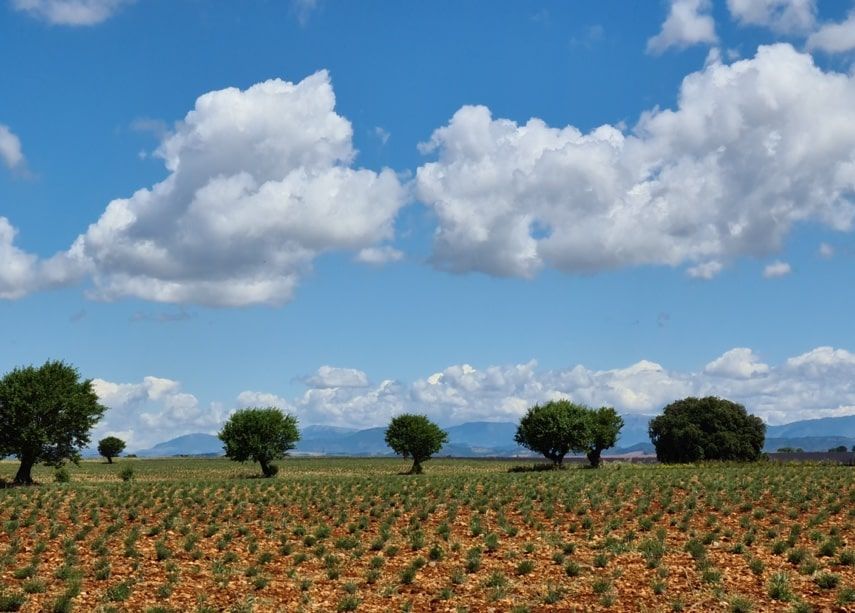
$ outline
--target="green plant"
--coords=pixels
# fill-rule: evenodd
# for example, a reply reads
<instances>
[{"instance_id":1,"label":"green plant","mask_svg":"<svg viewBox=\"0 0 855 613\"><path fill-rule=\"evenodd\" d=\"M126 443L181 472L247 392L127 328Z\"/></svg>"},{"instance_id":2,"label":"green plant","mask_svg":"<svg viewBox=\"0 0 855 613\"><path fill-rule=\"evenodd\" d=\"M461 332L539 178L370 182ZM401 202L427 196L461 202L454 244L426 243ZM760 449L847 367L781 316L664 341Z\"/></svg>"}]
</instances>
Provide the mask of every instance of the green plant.
<instances>
[{"instance_id":1,"label":"green plant","mask_svg":"<svg viewBox=\"0 0 855 613\"><path fill-rule=\"evenodd\" d=\"M127 482L131 481L134 476L134 469L130 466L124 466L119 470L118 475L122 481Z\"/></svg>"},{"instance_id":2,"label":"green plant","mask_svg":"<svg viewBox=\"0 0 855 613\"><path fill-rule=\"evenodd\" d=\"M410 474L421 474L423 470L422 463L430 459L433 454L437 453L448 440L447 433L441 429L425 416L405 413L394 417L387 428L385 434L385 442L394 452L407 458L412 458L413 464L410 470Z\"/></svg>"},{"instance_id":3,"label":"green plant","mask_svg":"<svg viewBox=\"0 0 855 613\"><path fill-rule=\"evenodd\" d=\"M789 575L785 572L775 572L771 577L768 586L768 596L772 599L786 602L792 600L793 594L790 585Z\"/></svg>"},{"instance_id":4,"label":"green plant","mask_svg":"<svg viewBox=\"0 0 855 613\"><path fill-rule=\"evenodd\" d=\"M125 448L126 444L123 440L113 436L109 436L100 440L97 448L99 454L107 459L108 463L112 464L112 460L119 455Z\"/></svg>"},{"instance_id":5,"label":"green plant","mask_svg":"<svg viewBox=\"0 0 855 613\"><path fill-rule=\"evenodd\" d=\"M278 470L271 462L284 456L300 438L296 417L286 414L274 407L265 408L248 408L239 410L232 414L218 435L223 442L226 457L239 462L253 461L259 463L264 477L274 477Z\"/></svg>"},{"instance_id":6,"label":"green plant","mask_svg":"<svg viewBox=\"0 0 855 613\"><path fill-rule=\"evenodd\" d=\"M107 409L99 403L91 380L79 381L79 373L75 368L60 361L48 361L40 367L15 368L0 379L0 440L0 456L16 455L21 461L14 479L17 484L32 484L32 469L39 461L58 468L66 460L78 461L80 451L89 441L89 432Z\"/></svg>"},{"instance_id":7,"label":"green plant","mask_svg":"<svg viewBox=\"0 0 855 613\"><path fill-rule=\"evenodd\" d=\"M759 459L765 438L765 425L760 418L747 413L744 406L725 399L710 396L703 398L689 397L672 403L665 407L661 415L651 420L649 428L650 437L656 449L657 458L664 463L686 463L704 460L720 460L753 461Z\"/></svg>"}]
</instances>

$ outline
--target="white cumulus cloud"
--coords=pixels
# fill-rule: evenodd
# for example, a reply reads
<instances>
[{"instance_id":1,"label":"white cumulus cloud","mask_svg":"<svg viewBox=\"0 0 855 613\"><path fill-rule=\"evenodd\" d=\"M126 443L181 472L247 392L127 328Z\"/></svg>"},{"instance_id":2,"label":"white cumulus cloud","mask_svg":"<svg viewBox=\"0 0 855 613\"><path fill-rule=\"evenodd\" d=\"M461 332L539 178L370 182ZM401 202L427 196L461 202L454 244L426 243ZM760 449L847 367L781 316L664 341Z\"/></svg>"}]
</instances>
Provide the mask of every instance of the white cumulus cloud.
<instances>
[{"instance_id":1,"label":"white cumulus cloud","mask_svg":"<svg viewBox=\"0 0 855 613\"><path fill-rule=\"evenodd\" d=\"M67 253L60 253L51 258L43 260L15 246L15 239L18 232L5 217L0 216L0 299L17 299L36 291L65 285L79 280L84 272L77 260Z\"/></svg>"},{"instance_id":2,"label":"white cumulus cloud","mask_svg":"<svg viewBox=\"0 0 855 613\"><path fill-rule=\"evenodd\" d=\"M841 53L851 51L855 49L855 9L842 22L825 24L815 32L808 37L807 44L807 49L817 50L821 50L828 53Z\"/></svg>"},{"instance_id":3,"label":"white cumulus cloud","mask_svg":"<svg viewBox=\"0 0 855 613\"><path fill-rule=\"evenodd\" d=\"M229 414L220 405L214 402L208 406L201 405L195 395L183 392L178 381L158 377L148 376L138 383L119 383L98 379L93 379L93 387L101 403L108 408L103 419L94 429L90 440L96 441L105 436L111 435L120 436L127 444L130 450L141 449L181 435L196 432L216 432Z\"/></svg>"},{"instance_id":4,"label":"white cumulus cloud","mask_svg":"<svg viewBox=\"0 0 855 613\"><path fill-rule=\"evenodd\" d=\"M546 265L572 274L639 265L690 265L689 275L705 278L715 275L723 263L743 255L759 256L776 252L794 224L810 220L838 230L850 230L855 216L855 76L824 71L788 44L760 47L755 57L727 65L716 61L683 79L677 109L654 109L643 114L631 133L607 124L584 134L574 126L552 127L535 118L522 125L510 120L493 118L488 107L464 106L421 147L424 153L434 152L438 158L419 167L416 182L417 197L434 210L438 223L432 260L438 267L457 272L479 271L493 275L531 277Z\"/></svg>"},{"instance_id":5,"label":"white cumulus cloud","mask_svg":"<svg viewBox=\"0 0 855 613\"><path fill-rule=\"evenodd\" d=\"M717 41L714 19L709 13L711 8L711 0L671 0L668 16L662 25L661 30L657 35L649 39L647 43L647 53L660 54L671 47L682 48L696 44L703 43L711 44Z\"/></svg>"},{"instance_id":6,"label":"white cumulus cloud","mask_svg":"<svg viewBox=\"0 0 855 613\"><path fill-rule=\"evenodd\" d=\"M11 170L22 167L25 163L25 161L20 140L18 136L12 132L8 126L0 124L0 158L6 167Z\"/></svg>"},{"instance_id":7,"label":"white cumulus cloud","mask_svg":"<svg viewBox=\"0 0 855 613\"><path fill-rule=\"evenodd\" d=\"M761 362L750 348L734 348L707 364L703 372L709 375L738 379L748 379L754 376L763 375L769 372L769 366Z\"/></svg>"},{"instance_id":8,"label":"white cumulus cloud","mask_svg":"<svg viewBox=\"0 0 855 613\"><path fill-rule=\"evenodd\" d=\"M791 274L791 268L790 264L782 261L776 261L764 266L763 275L766 278L776 278L785 276Z\"/></svg>"},{"instance_id":9,"label":"white cumulus cloud","mask_svg":"<svg viewBox=\"0 0 855 613\"><path fill-rule=\"evenodd\" d=\"M242 391L232 404L233 409L255 406L274 406L298 416L301 426L320 424L362 428L385 426L392 417L403 412L419 412L446 426L471 421L516 421L532 404L563 398L593 406L613 406L623 414L656 415L668 403L687 396L717 395L737 401L772 425L798 420L855 414L855 354L841 348L818 347L776 365L765 364L750 348L733 348L711 361L699 372L669 370L647 359L628 366L604 370L592 369L580 364L553 370L539 370L536 361L478 368L468 364L454 365L408 383L386 379L371 385L366 374L356 369L327 369L324 381L307 381L307 390L290 399L268 391ZM217 432L230 414L219 401L204 406L195 395L182 391L179 381L148 376L138 383L115 383L97 379L93 383L102 403L110 407L92 440L107 434L124 433L130 448L142 448L189 432Z\"/></svg>"},{"instance_id":10,"label":"white cumulus cloud","mask_svg":"<svg viewBox=\"0 0 855 613\"><path fill-rule=\"evenodd\" d=\"M366 373L360 370L351 368L339 368L324 365L319 368L315 374L305 379L306 384L314 388L360 387L366 387L369 383L368 378Z\"/></svg>"},{"instance_id":11,"label":"white cumulus cloud","mask_svg":"<svg viewBox=\"0 0 855 613\"><path fill-rule=\"evenodd\" d=\"M114 15L119 9L136 0L11 0L12 8L27 13L50 24L70 26L86 26L95 25L105 21Z\"/></svg>"},{"instance_id":12,"label":"white cumulus cloud","mask_svg":"<svg viewBox=\"0 0 855 613\"><path fill-rule=\"evenodd\" d=\"M816 0L727 0L727 5L733 19L741 25L749 25L766 27L780 34L796 34L808 32L813 28L816 18Z\"/></svg>"},{"instance_id":13,"label":"white cumulus cloud","mask_svg":"<svg viewBox=\"0 0 855 613\"><path fill-rule=\"evenodd\" d=\"M94 277L94 297L107 300L132 296L154 301L229 306L284 303L290 300L298 283L317 255L330 250L363 251L393 237L393 222L406 194L395 173L387 168L379 172L353 168L352 124L334 112L335 98L328 74L323 70L295 84L276 79L257 84L243 91L234 87L201 95L192 111L162 141L156 154L163 159L170 175L152 187L139 190L130 197L112 201L98 221L76 240L72 252Z\"/></svg>"}]
</instances>

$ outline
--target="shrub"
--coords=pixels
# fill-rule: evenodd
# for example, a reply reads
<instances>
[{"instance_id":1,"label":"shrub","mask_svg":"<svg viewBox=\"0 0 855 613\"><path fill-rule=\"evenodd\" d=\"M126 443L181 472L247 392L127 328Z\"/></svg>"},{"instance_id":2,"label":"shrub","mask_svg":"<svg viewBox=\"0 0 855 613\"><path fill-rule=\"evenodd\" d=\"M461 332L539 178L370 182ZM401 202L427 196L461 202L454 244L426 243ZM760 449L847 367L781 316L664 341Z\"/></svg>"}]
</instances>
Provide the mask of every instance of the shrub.
<instances>
[{"instance_id":1,"label":"shrub","mask_svg":"<svg viewBox=\"0 0 855 613\"><path fill-rule=\"evenodd\" d=\"M71 474L65 467L61 467L55 470L54 477L55 482L60 483L67 483L71 481Z\"/></svg>"},{"instance_id":2,"label":"shrub","mask_svg":"<svg viewBox=\"0 0 855 613\"><path fill-rule=\"evenodd\" d=\"M130 466L125 466L119 471L118 475L122 481L127 482L132 480L134 476L134 469Z\"/></svg>"},{"instance_id":3,"label":"shrub","mask_svg":"<svg viewBox=\"0 0 855 613\"><path fill-rule=\"evenodd\" d=\"M765 436L765 425L760 418L748 414L743 406L725 399L710 396L703 398L690 397L672 403L665 407L663 414L651 420L649 427L650 438L656 449L657 458L664 463L685 463L709 460L754 461L760 458Z\"/></svg>"}]
</instances>

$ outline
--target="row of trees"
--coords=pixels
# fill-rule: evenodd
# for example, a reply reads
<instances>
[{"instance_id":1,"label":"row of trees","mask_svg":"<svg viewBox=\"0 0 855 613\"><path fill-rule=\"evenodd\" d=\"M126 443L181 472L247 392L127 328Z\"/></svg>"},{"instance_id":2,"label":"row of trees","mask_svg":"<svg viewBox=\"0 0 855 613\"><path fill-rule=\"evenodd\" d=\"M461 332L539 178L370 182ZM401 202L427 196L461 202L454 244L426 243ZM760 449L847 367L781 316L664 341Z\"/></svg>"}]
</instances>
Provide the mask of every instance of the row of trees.
<instances>
[{"instance_id":1,"label":"row of trees","mask_svg":"<svg viewBox=\"0 0 855 613\"><path fill-rule=\"evenodd\" d=\"M32 483L32 467L39 462L59 467L66 460L79 460L79 450L89 443L89 432L106 410L99 402L89 379L81 381L76 369L60 361L50 361L39 367L16 368L0 379L0 457L15 455L21 462L14 480L20 484ZM703 398L690 397L671 403L649 425L649 434L659 460L668 463L720 460L752 461L760 458L765 436L765 426L759 418L748 414L743 405L711 396ZM515 437L517 443L544 456L559 468L568 453L585 453L592 467L599 467L602 452L616 444L623 424L622 419L611 406L594 409L565 400L557 400L532 406L521 419ZM226 456L234 460L259 462L265 477L276 474L275 460L284 456L299 439L297 419L274 408L251 408L234 412L219 434ZM392 419L385 433L385 441L395 453L413 460L412 473L422 473L422 464L441 449L447 441L447 434L423 415L403 414ZM124 448L124 441L115 437L108 437L99 441L98 450L111 462Z\"/></svg>"}]
</instances>

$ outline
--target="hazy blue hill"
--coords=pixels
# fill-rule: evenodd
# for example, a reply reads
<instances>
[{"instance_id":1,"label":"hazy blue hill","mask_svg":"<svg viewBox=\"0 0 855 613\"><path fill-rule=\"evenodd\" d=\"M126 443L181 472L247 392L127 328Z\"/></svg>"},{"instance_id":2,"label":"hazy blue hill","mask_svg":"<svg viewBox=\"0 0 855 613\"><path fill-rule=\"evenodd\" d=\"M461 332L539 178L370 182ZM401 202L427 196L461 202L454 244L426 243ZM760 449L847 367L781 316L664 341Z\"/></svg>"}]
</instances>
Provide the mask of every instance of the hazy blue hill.
<instances>
[{"instance_id":1,"label":"hazy blue hill","mask_svg":"<svg viewBox=\"0 0 855 613\"><path fill-rule=\"evenodd\" d=\"M158 444L148 449L136 451L136 455L143 457L166 457L180 455L223 455L223 443L214 435L198 433L194 433L181 436Z\"/></svg>"},{"instance_id":2,"label":"hazy blue hill","mask_svg":"<svg viewBox=\"0 0 855 613\"><path fill-rule=\"evenodd\" d=\"M463 424L446 428L449 438L449 444L464 445L475 447L515 447L514 436L518 425L510 422L468 422Z\"/></svg>"},{"instance_id":3,"label":"hazy blue hill","mask_svg":"<svg viewBox=\"0 0 855 613\"><path fill-rule=\"evenodd\" d=\"M787 447L794 448L800 448L806 452L817 451L826 452L831 448L843 445L850 451L855 443L855 438L851 437L833 436L809 436L805 437L775 437L771 438L767 437L764 447L764 451L769 452L774 452L781 448Z\"/></svg>"},{"instance_id":4,"label":"hazy blue hill","mask_svg":"<svg viewBox=\"0 0 855 613\"><path fill-rule=\"evenodd\" d=\"M322 425L310 425L300 430L301 434L301 440L305 441L332 438L357 432L357 429L351 428Z\"/></svg>"},{"instance_id":5,"label":"hazy blue hill","mask_svg":"<svg viewBox=\"0 0 855 613\"><path fill-rule=\"evenodd\" d=\"M833 417L798 421L783 425L767 427L767 438L823 437L833 436L855 438L855 415L850 416Z\"/></svg>"},{"instance_id":6,"label":"hazy blue hill","mask_svg":"<svg viewBox=\"0 0 855 613\"><path fill-rule=\"evenodd\" d=\"M384 440L385 426L360 430L326 425L311 425L301 429L301 439L294 450L296 454L383 456L392 454ZM768 428L765 450L774 451L781 447L800 447L807 451L823 451L842 444L850 448L855 444L855 416L805 420ZM481 456L512 456L528 454L527 450L517 445L513 439L517 426L515 422L481 422L469 422L447 428L449 442L438 455L483 457ZM186 455L222 455L222 443L214 435L197 433L177 437L136 453L143 457ZM607 451L605 455L635 452L652 452L647 429L651 415L623 415L625 424L616 448ZM92 450L87 450L86 456L98 454Z\"/></svg>"}]
</instances>

